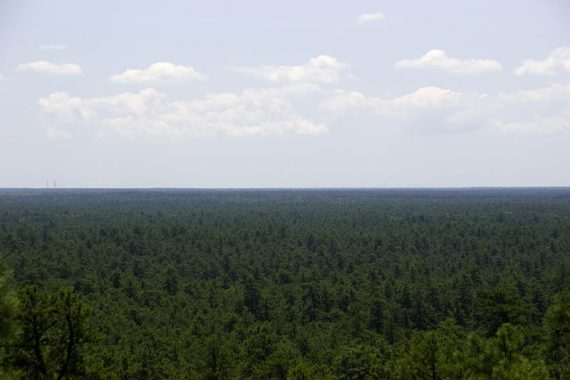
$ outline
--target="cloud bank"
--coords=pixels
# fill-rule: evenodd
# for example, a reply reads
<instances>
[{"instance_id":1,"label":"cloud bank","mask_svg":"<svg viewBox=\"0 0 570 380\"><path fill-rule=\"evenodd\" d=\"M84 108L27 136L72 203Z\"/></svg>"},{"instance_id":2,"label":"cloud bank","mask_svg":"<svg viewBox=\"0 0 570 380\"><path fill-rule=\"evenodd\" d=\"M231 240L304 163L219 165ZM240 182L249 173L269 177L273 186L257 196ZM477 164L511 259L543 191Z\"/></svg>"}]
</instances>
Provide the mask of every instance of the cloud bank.
<instances>
[{"instance_id":1,"label":"cloud bank","mask_svg":"<svg viewBox=\"0 0 570 380\"><path fill-rule=\"evenodd\" d=\"M504 132L517 132L543 134L570 133L570 85L555 84L544 88L508 93L489 94L470 92L459 92L437 87L426 87L402 96L391 98L370 97L355 91L336 91L334 95L322 102L320 108L334 118L367 111L373 113L387 126L405 126L421 132L453 132L484 128Z\"/></svg>"},{"instance_id":2,"label":"cloud bank","mask_svg":"<svg viewBox=\"0 0 570 380\"><path fill-rule=\"evenodd\" d=\"M398 62L394 65L398 68L414 69L429 68L438 69L454 73L465 74L474 74L478 73L498 71L502 69L502 65L497 61L489 59L461 59L448 57L444 50L431 50L418 59L402 60Z\"/></svg>"},{"instance_id":3,"label":"cloud bank","mask_svg":"<svg viewBox=\"0 0 570 380\"><path fill-rule=\"evenodd\" d=\"M105 97L83 98L72 96L65 92L57 92L39 99L39 104L44 111L53 116L58 123L83 124L97 128L98 132L119 134L127 137L210 136L260 136L290 134L308 135L325 133L328 129L324 124L311 121L295 112L289 98L309 95L319 89L314 86L302 85L256 90L250 89L238 94L234 93L216 93L192 100L171 100L164 94L150 88L137 92L128 92Z\"/></svg>"}]
</instances>

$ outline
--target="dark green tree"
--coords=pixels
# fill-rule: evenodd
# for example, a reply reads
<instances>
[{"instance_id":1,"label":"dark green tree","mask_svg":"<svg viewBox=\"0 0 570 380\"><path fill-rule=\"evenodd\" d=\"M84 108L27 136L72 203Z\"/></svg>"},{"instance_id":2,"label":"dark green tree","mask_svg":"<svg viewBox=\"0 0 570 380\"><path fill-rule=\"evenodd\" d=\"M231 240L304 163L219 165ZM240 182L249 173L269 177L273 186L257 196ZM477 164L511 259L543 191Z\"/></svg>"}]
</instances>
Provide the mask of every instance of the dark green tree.
<instances>
[{"instance_id":1,"label":"dark green tree","mask_svg":"<svg viewBox=\"0 0 570 380\"><path fill-rule=\"evenodd\" d=\"M564 293L558 295L555 303L547 310L544 323L547 331L546 355L546 359L552 374L555 379L570 379L570 293Z\"/></svg>"},{"instance_id":2,"label":"dark green tree","mask_svg":"<svg viewBox=\"0 0 570 380\"><path fill-rule=\"evenodd\" d=\"M383 359L379 350L367 345L352 345L342 347L335 358L334 363L335 372L339 379L362 380L385 378L385 374L383 367Z\"/></svg>"},{"instance_id":3,"label":"dark green tree","mask_svg":"<svg viewBox=\"0 0 570 380\"><path fill-rule=\"evenodd\" d=\"M17 307L15 293L12 287L11 273L6 266L0 263L0 363L2 363L6 354L10 349L8 341L14 333L14 324L13 320L15 311ZM8 379L17 377L16 375L11 369L0 367L0 378L4 378Z\"/></svg>"},{"instance_id":4,"label":"dark green tree","mask_svg":"<svg viewBox=\"0 0 570 380\"><path fill-rule=\"evenodd\" d=\"M86 369L84 365L84 352L86 344L92 341L94 335L88 324L89 310L71 289L63 289L53 294L40 292L35 286L30 286L21 290L19 294L19 309L15 316L15 323L19 326L19 331L10 343L10 350L5 360L8 365L19 370L26 378L39 379L58 379L79 377L86 374Z\"/></svg>"},{"instance_id":5,"label":"dark green tree","mask_svg":"<svg viewBox=\"0 0 570 380\"><path fill-rule=\"evenodd\" d=\"M12 278L11 273L4 264L0 263L0 341L6 339L12 331L13 325L13 319L16 303L15 293L12 287Z\"/></svg>"}]
</instances>

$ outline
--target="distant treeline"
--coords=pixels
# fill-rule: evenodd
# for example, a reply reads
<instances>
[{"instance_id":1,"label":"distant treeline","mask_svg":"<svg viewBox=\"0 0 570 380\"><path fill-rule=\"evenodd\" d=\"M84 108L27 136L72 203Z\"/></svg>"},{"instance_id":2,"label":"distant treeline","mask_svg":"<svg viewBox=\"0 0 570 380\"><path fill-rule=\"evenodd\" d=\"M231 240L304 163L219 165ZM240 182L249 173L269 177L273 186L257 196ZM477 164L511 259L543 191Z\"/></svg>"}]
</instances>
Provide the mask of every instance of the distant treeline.
<instances>
[{"instance_id":1,"label":"distant treeline","mask_svg":"<svg viewBox=\"0 0 570 380\"><path fill-rule=\"evenodd\" d=\"M0 377L46 379L433 379L570 379L570 189L373 190L0 190Z\"/></svg>"}]
</instances>

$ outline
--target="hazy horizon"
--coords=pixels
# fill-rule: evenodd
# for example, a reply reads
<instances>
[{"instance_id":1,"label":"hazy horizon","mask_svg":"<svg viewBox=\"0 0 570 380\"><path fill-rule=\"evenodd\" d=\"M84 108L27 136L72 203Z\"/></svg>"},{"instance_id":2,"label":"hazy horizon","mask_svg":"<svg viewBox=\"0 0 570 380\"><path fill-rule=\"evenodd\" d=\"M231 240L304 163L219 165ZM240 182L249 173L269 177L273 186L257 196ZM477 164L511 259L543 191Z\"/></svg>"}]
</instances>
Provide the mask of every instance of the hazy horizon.
<instances>
[{"instance_id":1,"label":"hazy horizon","mask_svg":"<svg viewBox=\"0 0 570 380\"><path fill-rule=\"evenodd\" d=\"M148 190L167 191L171 190L176 191L227 191L242 191L256 190L267 191L294 191L298 190L301 191L305 190L328 191L361 190L365 191L372 190L550 190L563 190L570 189L570 186L457 186L453 187L435 186L431 187L427 186L411 186L389 187L351 187L348 186L344 187L42 187L1 187L0 191L35 190L57 191L58 190L100 190L104 191L121 190Z\"/></svg>"}]
</instances>

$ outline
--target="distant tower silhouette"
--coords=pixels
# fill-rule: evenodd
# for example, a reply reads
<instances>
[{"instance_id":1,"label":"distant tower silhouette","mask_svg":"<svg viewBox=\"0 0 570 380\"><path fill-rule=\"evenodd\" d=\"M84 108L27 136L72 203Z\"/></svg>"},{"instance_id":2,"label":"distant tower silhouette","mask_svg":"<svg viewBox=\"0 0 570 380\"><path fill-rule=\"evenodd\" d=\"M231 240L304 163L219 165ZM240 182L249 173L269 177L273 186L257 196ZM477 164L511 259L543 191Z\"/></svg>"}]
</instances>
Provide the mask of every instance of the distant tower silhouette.
<instances>
[{"instance_id":1,"label":"distant tower silhouette","mask_svg":"<svg viewBox=\"0 0 570 380\"><path fill-rule=\"evenodd\" d=\"M57 188L57 183L55 179L53 183L53 188Z\"/></svg>"}]
</instances>

